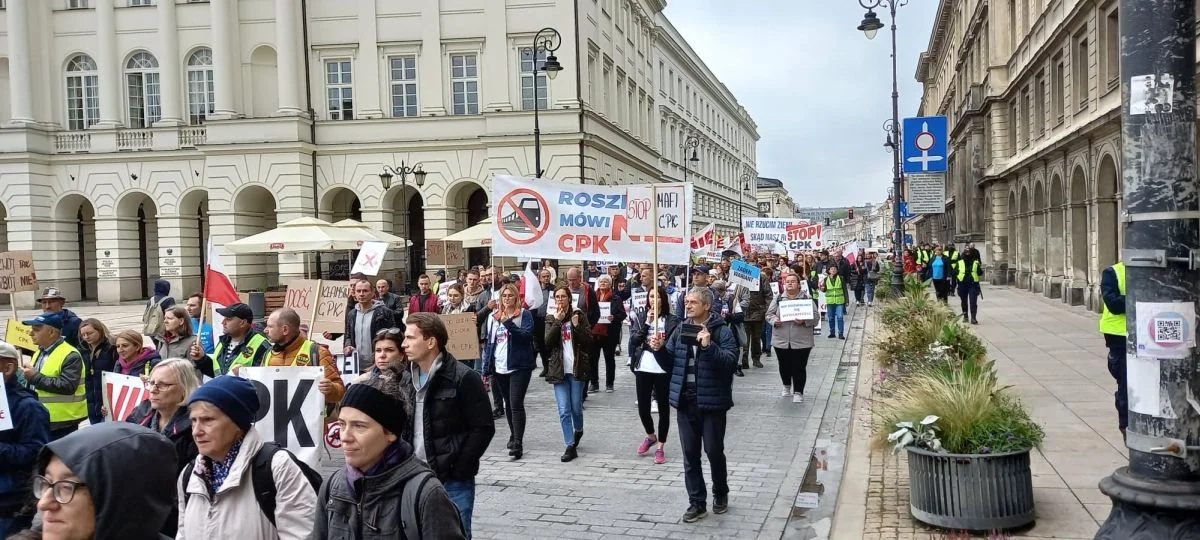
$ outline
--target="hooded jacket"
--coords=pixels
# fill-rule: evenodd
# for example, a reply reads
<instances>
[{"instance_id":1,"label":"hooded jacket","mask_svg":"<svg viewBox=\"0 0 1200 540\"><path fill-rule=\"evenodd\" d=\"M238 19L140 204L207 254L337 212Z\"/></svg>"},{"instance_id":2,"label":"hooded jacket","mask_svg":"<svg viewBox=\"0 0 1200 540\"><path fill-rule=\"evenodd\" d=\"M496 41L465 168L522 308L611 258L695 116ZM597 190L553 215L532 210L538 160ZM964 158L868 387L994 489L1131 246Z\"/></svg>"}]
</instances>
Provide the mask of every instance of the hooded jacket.
<instances>
[{"instance_id":1,"label":"hooded jacket","mask_svg":"<svg viewBox=\"0 0 1200 540\"><path fill-rule=\"evenodd\" d=\"M149 373L149 370L160 362L162 358L155 349L148 347L144 347L140 354L133 360L127 363L124 359L118 358L113 371L120 374L137 376Z\"/></svg>"},{"instance_id":2,"label":"hooded jacket","mask_svg":"<svg viewBox=\"0 0 1200 540\"><path fill-rule=\"evenodd\" d=\"M12 414L13 429L0 432L0 518L10 517L26 505L32 506L31 485L31 472L39 451L49 440L50 421L48 411L38 400L36 394L14 382L5 385L8 403Z\"/></svg>"},{"instance_id":3,"label":"hooded jacket","mask_svg":"<svg viewBox=\"0 0 1200 540\"><path fill-rule=\"evenodd\" d=\"M155 540L165 538L159 533L170 512L174 499L171 479L176 475L177 465L172 445L165 436L143 427L125 422L106 422L74 433L46 445L37 458L37 474L43 474L52 457L57 456L89 489L95 509L95 539Z\"/></svg>"},{"instance_id":4,"label":"hooded jacket","mask_svg":"<svg viewBox=\"0 0 1200 540\"><path fill-rule=\"evenodd\" d=\"M162 300L161 306L164 312L172 307L176 304L175 300L170 295L171 283L164 279L157 279L154 284L154 294L148 302L147 307L154 304L160 300Z\"/></svg>"},{"instance_id":5,"label":"hooded jacket","mask_svg":"<svg viewBox=\"0 0 1200 540\"><path fill-rule=\"evenodd\" d=\"M410 362L402 377L402 386L408 392L409 402L414 405L413 426L402 437L407 442L413 444L416 422L421 422L425 460L441 481L472 480L478 474L481 459L495 434L495 426L491 411L491 403L479 374L444 351L435 364L437 368L429 375L420 392L415 386L413 372L416 368L415 362ZM420 417L415 414L419 397L423 397Z\"/></svg>"},{"instance_id":6,"label":"hooded jacket","mask_svg":"<svg viewBox=\"0 0 1200 540\"><path fill-rule=\"evenodd\" d=\"M63 320L63 327L61 331L61 335L67 343L79 350L86 348L86 344L83 344L80 337L80 328L82 324L82 319L76 314L68 309L64 308L61 312L57 312Z\"/></svg>"},{"instance_id":7,"label":"hooded jacket","mask_svg":"<svg viewBox=\"0 0 1200 540\"><path fill-rule=\"evenodd\" d=\"M738 365L738 350L732 330L719 315L711 315L706 324L712 338L708 347L696 347L695 352L696 380L696 402L701 410L725 411L733 407L732 392L733 375ZM682 323L671 334L665 347L672 354L674 363L670 383L670 405L680 408L685 381L690 346L684 343L681 338Z\"/></svg>"},{"instance_id":8,"label":"hooded jacket","mask_svg":"<svg viewBox=\"0 0 1200 540\"><path fill-rule=\"evenodd\" d=\"M145 400L124 420L129 423L136 424L161 433L171 441L175 448L177 464L176 477L185 466L197 457L198 450L193 438L189 410L185 405L179 408L163 430L159 431L158 427L159 417L158 412L151 408L150 400ZM163 527L162 532L165 536L174 537L178 526L178 506L172 503L170 514Z\"/></svg>"}]
</instances>

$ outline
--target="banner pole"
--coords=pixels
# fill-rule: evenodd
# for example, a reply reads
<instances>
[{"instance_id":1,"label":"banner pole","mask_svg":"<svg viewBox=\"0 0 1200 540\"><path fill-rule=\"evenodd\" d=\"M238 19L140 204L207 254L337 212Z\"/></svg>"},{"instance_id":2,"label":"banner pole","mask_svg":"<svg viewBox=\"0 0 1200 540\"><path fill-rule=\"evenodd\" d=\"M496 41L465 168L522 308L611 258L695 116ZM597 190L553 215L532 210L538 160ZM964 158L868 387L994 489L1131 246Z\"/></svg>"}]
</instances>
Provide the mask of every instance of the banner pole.
<instances>
[{"instance_id":1,"label":"banner pole","mask_svg":"<svg viewBox=\"0 0 1200 540\"><path fill-rule=\"evenodd\" d=\"M315 293L315 297L313 305L310 315L309 328L309 336L313 335L315 332L315 322L322 292L323 284L323 280L318 278Z\"/></svg>"},{"instance_id":2,"label":"banner pole","mask_svg":"<svg viewBox=\"0 0 1200 540\"><path fill-rule=\"evenodd\" d=\"M657 186L652 184L651 188L653 229L654 233L653 250L653 261L652 270L654 278L654 284L653 289L657 295L657 281L659 261L658 245L659 243L659 236L657 194ZM650 303L651 313L651 326L657 337L657 321L659 317L658 308L660 302L650 302L649 291L647 291L646 301ZM689 245L689 256L690 254L690 231L685 231Z\"/></svg>"},{"instance_id":3,"label":"banner pole","mask_svg":"<svg viewBox=\"0 0 1200 540\"><path fill-rule=\"evenodd\" d=\"M13 319L20 322L20 318L18 314L17 308L15 304L15 293L9 293L10 309L11 307Z\"/></svg>"}]
</instances>

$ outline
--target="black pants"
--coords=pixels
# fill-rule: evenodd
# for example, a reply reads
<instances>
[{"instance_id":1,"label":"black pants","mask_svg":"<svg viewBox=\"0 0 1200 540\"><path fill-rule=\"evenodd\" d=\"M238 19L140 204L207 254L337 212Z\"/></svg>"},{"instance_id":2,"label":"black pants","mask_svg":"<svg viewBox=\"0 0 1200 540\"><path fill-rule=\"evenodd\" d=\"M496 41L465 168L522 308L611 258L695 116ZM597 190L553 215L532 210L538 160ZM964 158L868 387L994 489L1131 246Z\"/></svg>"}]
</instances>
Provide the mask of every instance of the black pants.
<instances>
[{"instance_id":1,"label":"black pants","mask_svg":"<svg viewBox=\"0 0 1200 540\"><path fill-rule=\"evenodd\" d=\"M806 383L806 371L808 361L812 348L786 349L775 347L779 372L783 385L791 387L793 393L803 394Z\"/></svg>"},{"instance_id":2,"label":"black pants","mask_svg":"<svg viewBox=\"0 0 1200 540\"><path fill-rule=\"evenodd\" d=\"M684 457L685 484L691 505L706 509L707 491L702 469L701 454L701 445L710 462L714 497L727 496L729 491L727 480L727 464L724 452L724 441L726 429L726 411L710 411L701 410L695 401L680 399L678 410L678 427L681 447Z\"/></svg>"},{"instance_id":3,"label":"black pants","mask_svg":"<svg viewBox=\"0 0 1200 540\"><path fill-rule=\"evenodd\" d=\"M526 393L528 389L532 375L532 369L521 369L508 374L494 374L493 389L497 385L503 398L505 409L506 418L513 438L519 447L522 443L526 422L526 415L524 403Z\"/></svg>"},{"instance_id":4,"label":"black pants","mask_svg":"<svg viewBox=\"0 0 1200 540\"><path fill-rule=\"evenodd\" d=\"M760 361L762 353L762 338L764 321L750 321L746 320L744 325L750 344L742 349L742 360L745 364L748 354L755 362Z\"/></svg>"},{"instance_id":5,"label":"black pants","mask_svg":"<svg viewBox=\"0 0 1200 540\"><path fill-rule=\"evenodd\" d=\"M1127 353L1125 336L1104 334L1105 343L1109 351L1107 360L1108 370L1117 382L1117 388L1114 394L1115 404L1118 414L1118 420L1119 428L1123 430L1128 426L1128 406L1126 372Z\"/></svg>"},{"instance_id":6,"label":"black pants","mask_svg":"<svg viewBox=\"0 0 1200 540\"><path fill-rule=\"evenodd\" d=\"M935 292L936 298L943 303L948 303L948 296L950 295L952 286L949 279L932 279Z\"/></svg>"},{"instance_id":7,"label":"black pants","mask_svg":"<svg viewBox=\"0 0 1200 540\"><path fill-rule=\"evenodd\" d=\"M542 358L542 369L545 370L547 365L546 363L550 355L545 344L545 318L534 315L534 331L533 338L536 354Z\"/></svg>"},{"instance_id":8,"label":"black pants","mask_svg":"<svg viewBox=\"0 0 1200 540\"><path fill-rule=\"evenodd\" d=\"M958 295L961 301L961 312L965 315L969 314L970 318L974 321L977 317L978 309L978 299L981 293L980 285L975 281L970 283L959 283L958 288Z\"/></svg>"},{"instance_id":9,"label":"black pants","mask_svg":"<svg viewBox=\"0 0 1200 540\"><path fill-rule=\"evenodd\" d=\"M655 434L658 441L665 441L668 437L670 416L669 397L669 385L671 373L655 374L635 371L636 396L639 416L646 434ZM656 432L651 409L651 399L657 402L659 414L658 428Z\"/></svg>"},{"instance_id":10,"label":"black pants","mask_svg":"<svg viewBox=\"0 0 1200 540\"><path fill-rule=\"evenodd\" d=\"M856 303L862 303L864 299L865 285L864 281L862 279L854 280L853 286L853 290Z\"/></svg>"},{"instance_id":11,"label":"black pants","mask_svg":"<svg viewBox=\"0 0 1200 540\"><path fill-rule=\"evenodd\" d=\"M504 409L504 401L500 387L498 376L494 375L491 378L491 391L493 403L495 409Z\"/></svg>"},{"instance_id":12,"label":"black pants","mask_svg":"<svg viewBox=\"0 0 1200 540\"><path fill-rule=\"evenodd\" d=\"M592 343L589 353L593 359L589 375L591 385L599 387L599 367L601 354L603 356L605 367L605 383L607 388L613 387L616 367L615 358L615 350L620 338L619 335L596 336ZM610 324L609 332L620 331L619 327L614 329Z\"/></svg>"}]
</instances>

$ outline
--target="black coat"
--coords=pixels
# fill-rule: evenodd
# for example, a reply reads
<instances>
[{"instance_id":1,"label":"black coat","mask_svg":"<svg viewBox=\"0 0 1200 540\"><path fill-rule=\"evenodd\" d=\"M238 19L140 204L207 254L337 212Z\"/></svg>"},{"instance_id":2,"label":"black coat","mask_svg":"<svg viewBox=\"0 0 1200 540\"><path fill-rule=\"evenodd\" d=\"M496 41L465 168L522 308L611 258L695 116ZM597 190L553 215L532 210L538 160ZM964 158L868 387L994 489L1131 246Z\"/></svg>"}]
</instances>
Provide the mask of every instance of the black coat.
<instances>
[{"instance_id":1,"label":"black coat","mask_svg":"<svg viewBox=\"0 0 1200 540\"><path fill-rule=\"evenodd\" d=\"M650 327L646 324L648 307L637 310L637 316L635 320L635 324L631 324L630 350L630 371L635 371L639 366L647 346L647 341L650 336ZM664 340L664 346L655 353L655 358L661 368L669 375L673 372L674 358ZM673 314L665 313L665 335L670 336L679 324L681 320Z\"/></svg>"},{"instance_id":2,"label":"black coat","mask_svg":"<svg viewBox=\"0 0 1200 540\"><path fill-rule=\"evenodd\" d=\"M443 353L440 366L426 384L423 418L412 421L423 421L423 438L427 462L440 481L473 479L479 471L480 461L495 433L491 402L479 374L447 353ZM410 403L416 403L417 392L412 380L412 369L405 369L403 376L403 387L409 394ZM411 444L415 435L411 428L402 437Z\"/></svg>"}]
</instances>

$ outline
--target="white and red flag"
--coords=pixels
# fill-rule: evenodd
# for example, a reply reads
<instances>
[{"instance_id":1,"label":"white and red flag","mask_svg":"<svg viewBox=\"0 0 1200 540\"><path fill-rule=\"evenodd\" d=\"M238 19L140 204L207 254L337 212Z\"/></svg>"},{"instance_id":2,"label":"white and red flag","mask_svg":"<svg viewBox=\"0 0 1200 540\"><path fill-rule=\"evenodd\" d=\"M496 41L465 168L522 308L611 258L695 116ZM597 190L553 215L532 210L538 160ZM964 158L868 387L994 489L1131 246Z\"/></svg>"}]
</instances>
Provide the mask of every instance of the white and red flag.
<instances>
[{"instance_id":1,"label":"white and red flag","mask_svg":"<svg viewBox=\"0 0 1200 540\"><path fill-rule=\"evenodd\" d=\"M102 372L103 398L103 403L108 413L107 420L112 421L123 422L136 407L149 397L149 393L140 377L115 373L115 372Z\"/></svg>"},{"instance_id":2,"label":"white and red flag","mask_svg":"<svg viewBox=\"0 0 1200 540\"><path fill-rule=\"evenodd\" d=\"M214 344L223 334L221 323L223 319L215 310L241 302L238 292L234 286L224 265L219 252L215 247L210 237L207 250L208 254L203 294L205 300L210 306L208 318L212 325Z\"/></svg>"},{"instance_id":3,"label":"white and red flag","mask_svg":"<svg viewBox=\"0 0 1200 540\"><path fill-rule=\"evenodd\" d=\"M709 224L692 237L691 242L691 249L694 251L710 251L714 248L716 243L715 238L715 224Z\"/></svg>"}]
</instances>

